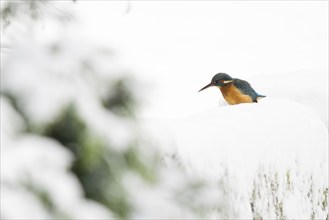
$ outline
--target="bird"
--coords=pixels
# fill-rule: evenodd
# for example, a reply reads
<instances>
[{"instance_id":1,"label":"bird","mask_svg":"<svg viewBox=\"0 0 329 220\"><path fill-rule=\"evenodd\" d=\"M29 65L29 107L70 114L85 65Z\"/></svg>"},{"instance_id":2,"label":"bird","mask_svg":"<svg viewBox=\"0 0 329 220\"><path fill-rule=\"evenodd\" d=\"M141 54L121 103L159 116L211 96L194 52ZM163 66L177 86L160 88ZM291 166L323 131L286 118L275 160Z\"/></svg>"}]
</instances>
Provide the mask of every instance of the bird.
<instances>
[{"instance_id":1,"label":"bird","mask_svg":"<svg viewBox=\"0 0 329 220\"><path fill-rule=\"evenodd\" d=\"M213 77L210 83L198 91L199 92L207 88L212 87L214 86L219 88L224 98L229 105L232 105L244 103L257 103L259 99L266 97L266 96L258 94L251 86L247 81L236 78L232 78L232 77L225 73L219 73L214 76Z\"/></svg>"}]
</instances>

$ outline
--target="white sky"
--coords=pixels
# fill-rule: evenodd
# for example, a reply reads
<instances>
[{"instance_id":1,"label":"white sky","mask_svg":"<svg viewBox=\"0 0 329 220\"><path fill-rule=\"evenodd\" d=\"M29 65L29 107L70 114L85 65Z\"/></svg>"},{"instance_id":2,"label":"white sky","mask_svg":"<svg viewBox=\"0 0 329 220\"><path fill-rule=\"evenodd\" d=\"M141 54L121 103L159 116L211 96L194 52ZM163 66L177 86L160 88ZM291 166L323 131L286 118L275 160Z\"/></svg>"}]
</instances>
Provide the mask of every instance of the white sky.
<instances>
[{"instance_id":1,"label":"white sky","mask_svg":"<svg viewBox=\"0 0 329 220\"><path fill-rule=\"evenodd\" d=\"M149 104L142 111L140 115L168 117L186 115L216 106L221 97L220 93L214 88L207 90L202 93L196 93L199 89L210 82L212 76L219 72L225 72L236 78L248 79L261 74L272 74L303 70L328 70L328 1L193 1L78 1L76 10L83 25L78 34L87 41L114 48L125 65L143 81L151 84L147 94ZM256 90L258 85L253 85Z\"/></svg>"}]
</instances>

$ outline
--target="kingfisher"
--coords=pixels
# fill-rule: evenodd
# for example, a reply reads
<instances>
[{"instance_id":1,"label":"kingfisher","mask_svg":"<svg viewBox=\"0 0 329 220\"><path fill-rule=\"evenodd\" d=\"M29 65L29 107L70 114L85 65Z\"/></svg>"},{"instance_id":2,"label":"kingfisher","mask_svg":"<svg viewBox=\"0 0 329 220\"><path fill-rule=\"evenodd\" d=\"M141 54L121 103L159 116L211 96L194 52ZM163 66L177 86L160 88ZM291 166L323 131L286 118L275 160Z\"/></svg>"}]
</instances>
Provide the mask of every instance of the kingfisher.
<instances>
[{"instance_id":1,"label":"kingfisher","mask_svg":"<svg viewBox=\"0 0 329 220\"><path fill-rule=\"evenodd\" d=\"M207 88L215 86L219 88L224 98L229 105L233 105L243 103L257 103L259 99L266 97L266 96L258 94L251 86L247 81L236 78L232 78L232 77L225 73L217 73L212 79L210 83L198 91L199 92Z\"/></svg>"}]
</instances>

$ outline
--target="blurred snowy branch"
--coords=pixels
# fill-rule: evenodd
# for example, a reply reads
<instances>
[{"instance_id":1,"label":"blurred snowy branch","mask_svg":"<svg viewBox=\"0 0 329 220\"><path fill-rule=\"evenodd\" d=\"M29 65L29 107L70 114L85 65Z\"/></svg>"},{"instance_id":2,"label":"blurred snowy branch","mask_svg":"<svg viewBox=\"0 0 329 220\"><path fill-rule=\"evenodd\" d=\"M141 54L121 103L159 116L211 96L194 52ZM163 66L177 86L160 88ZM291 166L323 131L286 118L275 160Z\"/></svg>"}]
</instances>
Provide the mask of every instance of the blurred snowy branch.
<instances>
[{"instance_id":1,"label":"blurred snowy branch","mask_svg":"<svg viewBox=\"0 0 329 220\"><path fill-rule=\"evenodd\" d=\"M139 103L137 96L138 80L133 80L118 68L112 69L116 65L110 50L98 48L75 39L71 40L61 38L66 32L58 32L52 40L44 42L38 36L40 30L36 24L41 23L49 28L56 28L59 23L70 21L72 17L62 5L49 1L25 1L9 2L2 4L2 33L6 38L1 40L1 54L5 48L11 48L1 60L1 120L1 149L1 217L6 219L17 218L68 218L77 219L98 218L107 219L116 217L127 218L142 216L200 216L200 212L176 197L176 190L190 190L189 183L194 181L184 180L183 171L168 168L164 169L159 159L159 152L148 143L139 130L139 126L134 116ZM178 180L183 181L180 186L171 186Z\"/></svg>"}]
</instances>

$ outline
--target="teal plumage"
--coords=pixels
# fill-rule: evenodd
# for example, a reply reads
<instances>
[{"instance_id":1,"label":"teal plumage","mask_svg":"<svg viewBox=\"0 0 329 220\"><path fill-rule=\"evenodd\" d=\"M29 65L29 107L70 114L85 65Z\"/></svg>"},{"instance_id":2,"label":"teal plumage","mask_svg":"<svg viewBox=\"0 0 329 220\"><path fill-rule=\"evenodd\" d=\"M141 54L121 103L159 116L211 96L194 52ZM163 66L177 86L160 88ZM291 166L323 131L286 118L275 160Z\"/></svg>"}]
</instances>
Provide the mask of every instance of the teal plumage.
<instances>
[{"instance_id":1,"label":"teal plumage","mask_svg":"<svg viewBox=\"0 0 329 220\"><path fill-rule=\"evenodd\" d=\"M250 96L252 98L253 102L257 102L257 98L261 98L265 97L265 96L258 94L251 86L247 81L235 78L232 82L234 86L238 89L244 94Z\"/></svg>"}]
</instances>

